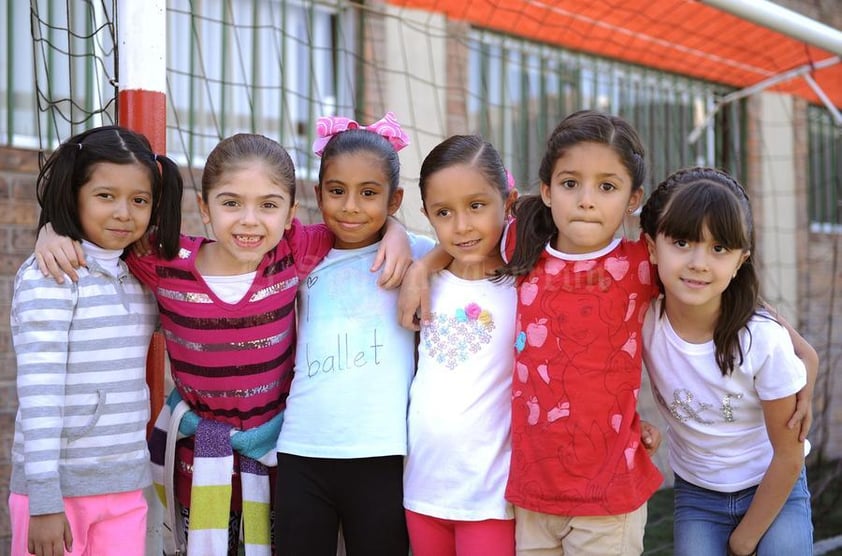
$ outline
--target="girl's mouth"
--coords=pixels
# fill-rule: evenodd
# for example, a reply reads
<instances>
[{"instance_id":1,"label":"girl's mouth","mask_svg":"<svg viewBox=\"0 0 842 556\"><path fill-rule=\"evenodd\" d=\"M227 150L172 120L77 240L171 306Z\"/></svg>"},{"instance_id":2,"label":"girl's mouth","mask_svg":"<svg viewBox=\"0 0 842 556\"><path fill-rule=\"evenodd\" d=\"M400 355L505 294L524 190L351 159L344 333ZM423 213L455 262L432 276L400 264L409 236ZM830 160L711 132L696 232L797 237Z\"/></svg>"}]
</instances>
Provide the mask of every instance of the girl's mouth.
<instances>
[{"instance_id":1,"label":"girl's mouth","mask_svg":"<svg viewBox=\"0 0 842 556\"><path fill-rule=\"evenodd\" d=\"M246 235L235 235L234 238L237 243L241 245L247 246L251 246L259 244L262 240L262 236Z\"/></svg>"},{"instance_id":2,"label":"girl's mouth","mask_svg":"<svg viewBox=\"0 0 842 556\"><path fill-rule=\"evenodd\" d=\"M480 242L480 240L476 239L478 240L473 240L457 243L455 245L460 248L469 248L474 246Z\"/></svg>"}]
</instances>

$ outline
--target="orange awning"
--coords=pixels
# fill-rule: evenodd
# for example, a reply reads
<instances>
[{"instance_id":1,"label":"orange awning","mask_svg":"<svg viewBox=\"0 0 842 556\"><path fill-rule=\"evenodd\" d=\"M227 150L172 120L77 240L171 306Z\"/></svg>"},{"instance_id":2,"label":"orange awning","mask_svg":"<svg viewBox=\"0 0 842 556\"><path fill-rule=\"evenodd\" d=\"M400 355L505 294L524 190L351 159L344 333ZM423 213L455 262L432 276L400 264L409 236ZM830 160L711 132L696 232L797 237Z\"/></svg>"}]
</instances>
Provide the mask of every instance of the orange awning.
<instances>
[{"instance_id":1,"label":"orange awning","mask_svg":"<svg viewBox=\"0 0 842 556\"><path fill-rule=\"evenodd\" d=\"M808 66L834 58L833 54L754 23L692 0L396 0L388 0L394 5L444 13L452 19L466 21L478 26L571 49L724 84L741 89L802 66ZM836 107L842 107L842 64L837 62L820 68L811 67L810 75ZM774 85L769 89L797 95L817 104L822 102L801 76Z\"/></svg>"}]
</instances>

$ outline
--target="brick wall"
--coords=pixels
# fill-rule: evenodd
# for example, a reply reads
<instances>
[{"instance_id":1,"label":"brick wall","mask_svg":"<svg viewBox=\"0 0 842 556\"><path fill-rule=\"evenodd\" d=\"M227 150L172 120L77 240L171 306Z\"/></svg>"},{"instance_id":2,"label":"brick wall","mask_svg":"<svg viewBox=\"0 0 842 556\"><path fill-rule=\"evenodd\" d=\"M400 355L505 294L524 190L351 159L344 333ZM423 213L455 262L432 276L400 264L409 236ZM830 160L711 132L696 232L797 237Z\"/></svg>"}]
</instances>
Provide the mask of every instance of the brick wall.
<instances>
[{"instance_id":1,"label":"brick wall","mask_svg":"<svg viewBox=\"0 0 842 556\"><path fill-rule=\"evenodd\" d=\"M17 406L15 379L16 367L10 334L9 313L14 276L19 266L30 253L34 242L34 233L39 213L35 195L35 178L38 161L36 152L13 149L0 149L0 455L0 554L4 554L9 544L8 495L8 479L10 475L10 450L14 427L14 419Z\"/></svg>"},{"instance_id":2,"label":"brick wall","mask_svg":"<svg viewBox=\"0 0 842 556\"><path fill-rule=\"evenodd\" d=\"M842 456L842 234L827 234L810 232L807 215L806 194L798 197L799 211L805 218L797 224L802 231L798 244L805 247L800 252L798 262L799 312L797 324L801 332L818 350L821 362L814 407L818 423L811 435L814 445L829 447L824 455L834 459ZM842 30L842 11L838 0L774 0L779 4L817 20L836 29ZM796 160L805 161L805 166L796 166L796 180L799 185L807 183L807 134L803 101L797 100L795 104L796 130Z\"/></svg>"}]
</instances>

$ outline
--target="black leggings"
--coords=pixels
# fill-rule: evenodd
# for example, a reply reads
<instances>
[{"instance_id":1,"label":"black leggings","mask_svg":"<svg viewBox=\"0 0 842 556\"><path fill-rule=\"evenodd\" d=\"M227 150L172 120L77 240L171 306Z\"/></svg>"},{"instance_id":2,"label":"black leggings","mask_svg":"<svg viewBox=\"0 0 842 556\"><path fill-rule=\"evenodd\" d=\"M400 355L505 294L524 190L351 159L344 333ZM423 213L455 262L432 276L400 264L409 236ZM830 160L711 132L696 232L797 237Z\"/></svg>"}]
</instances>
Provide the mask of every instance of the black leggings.
<instances>
[{"instance_id":1,"label":"black leggings","mask_svg":"<svg viewBox=\"0 0 842 556\"><path fill-rule=\"evenodd\" d=\"M406 528L402 490L403 456L393 456L353 459L306 458L279 452L274 507L274 537L278 556L336 556L338 528L341 524L348 556L408 556L408 536Z\"/></svg>"}]
</instances>

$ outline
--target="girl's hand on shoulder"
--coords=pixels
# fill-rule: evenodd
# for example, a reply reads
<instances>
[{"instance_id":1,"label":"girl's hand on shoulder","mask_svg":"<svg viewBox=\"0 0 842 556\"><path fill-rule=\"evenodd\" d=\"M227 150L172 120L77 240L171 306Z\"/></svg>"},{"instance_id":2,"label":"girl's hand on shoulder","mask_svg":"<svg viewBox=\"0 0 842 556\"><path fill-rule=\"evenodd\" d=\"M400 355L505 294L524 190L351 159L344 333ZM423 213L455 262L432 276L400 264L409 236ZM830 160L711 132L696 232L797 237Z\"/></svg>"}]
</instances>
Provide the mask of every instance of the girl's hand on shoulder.
<instances>
[{"instance_id":1,"label":"girl's hand on shoulder","mask_svg":"<svg viewBox=\"0 0 842 556\"><path fill-rule=\"evenodd\" d=\"M641 441L650 457L656 453L660 446L662 441L662 437L660 429L647 421L641 419L640 423L641 429Z\"/></svg>"},{"instance_id":2,"label":"girl's hand on shoulder","mask_svg":"<svg viewBox=\"0 0 842 556\"><path fill-rule=\"evenodd\" d=\"M47 223L38 234L35 247L35 256L40 270L45 277L52 276L58 284L64 283L65 273L74 282L78 282L78 275L75 269L86 265L84 254L80 243L69 238L55 233L51 224Z\"/></svg>"},{"instance_id":3,"label":"girl's hand on shoulder","mask_svg":"<svg viewBox=\"0 0 842 556\"><path fill-rule=\"evenodd\" d=\"M31 516L29 524L28 539L28 552L37 556L64 556L65 550L72 553L72 545L73 541L70 527L64 512L58 513Z\"/></svg>"},{"instance_id":4,"label":"girl's hand on shoulder","mask_svg":"<svg viewBox=\"0 0 842 556\"><path fill-rule=\"evenodd\" d=\"M798 427L799 433L799 441L803 442L807 437L811 427L813 419L813 407L812 409L813 395L812 388L808 385L801 389L796 395L796 409L787 424L788 429Z\"/></svg>"},{"instance_id":5,"label":"girl's hand on shoulder","mask_svg":"<svg viewBox=\"0 0 842 556\"><path fill-rule=\"evenodd\" d=\"M412 262L412 253L406 229L394 217L388 217L386 225L384 235L370 271L374 272L382 268L381 276L377 284L386 289L393 289L400 286L407 270Z\"/></svg>"}]
</instances>

